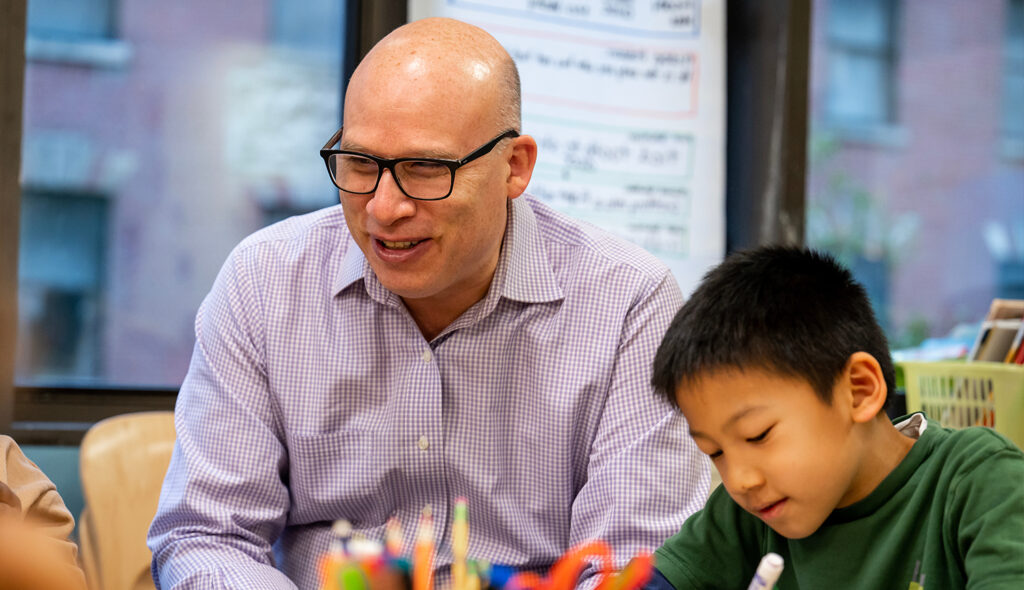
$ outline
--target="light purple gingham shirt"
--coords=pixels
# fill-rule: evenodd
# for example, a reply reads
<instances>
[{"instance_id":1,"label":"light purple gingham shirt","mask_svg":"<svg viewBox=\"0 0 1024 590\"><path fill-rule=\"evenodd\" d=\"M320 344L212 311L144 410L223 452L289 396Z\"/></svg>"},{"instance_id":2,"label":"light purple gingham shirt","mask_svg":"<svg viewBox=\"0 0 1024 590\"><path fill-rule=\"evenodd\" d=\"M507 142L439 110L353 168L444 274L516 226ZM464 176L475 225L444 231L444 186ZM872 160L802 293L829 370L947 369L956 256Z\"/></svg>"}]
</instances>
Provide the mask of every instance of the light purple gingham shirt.
<instances>
[{"instance_id":1,"label":"light purple gingham shirt","mask_svg":"<svg viewBox=\"0 0 1024 590\"><path fill-rule=\"evenodd\" d=\"M576 543L600 537L610 543L620 566L640 548L654 549L704 503L710 480L708 462L687 435L684 419L649 387L651 361L664 330L681 302L680 290L664 265L641 249L557 213L529 196L514 199L499 262L489 293L429 343L425 340L399 298L380 284L347 230L340 205L288 220L250 235L230 255L197 315L195 352L176 406L177 441L149 539L159 588L317 588L317 558L328 549L332 520L349 519L358 533L382 540L385 520L396 514L410 548L422 507L433 508L439 581L444 585L450 560L450 517L454 498L465 495L470 507L469 557L525 568L545 568Z\"/></svg>"}]
</instances>

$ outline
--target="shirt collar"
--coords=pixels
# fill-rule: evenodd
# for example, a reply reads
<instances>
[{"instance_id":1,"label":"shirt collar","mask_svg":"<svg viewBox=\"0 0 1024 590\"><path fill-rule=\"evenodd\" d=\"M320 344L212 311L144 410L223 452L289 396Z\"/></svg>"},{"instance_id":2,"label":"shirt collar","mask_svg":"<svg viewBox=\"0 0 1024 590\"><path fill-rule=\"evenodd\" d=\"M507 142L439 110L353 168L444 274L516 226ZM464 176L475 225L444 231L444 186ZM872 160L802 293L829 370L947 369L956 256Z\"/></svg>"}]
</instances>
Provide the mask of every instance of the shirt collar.
<instances>
[{"instance_id":1,"label":"shirt collar","mask_svg":"<svg viewBox=\"0 0 1024 590\"><path fill-rule=\"evenodd\" d=\"M540 303L561 300L563 294L550 265L535 214L524 197L511 200L509 207L509 221L506 227L502 248L491 287L483 301L492 300L483 306L489 311L497 304L497 299L503 297L510 300L528 303ZM333 285L333 294L338 295L362 278L370 297L382 304L397 303L397 297L380 283L358 245L350 235L340 271Z\"/></svg>"},{"instance_id":2,"label":"shirt collar","mask_svg":"<svg viewBox=\"0 0 1024 590\"><path fill-rule=\"evenodd\" d=\"M511 300L529 303L540 303L561 300L564 296L552 269L537 219L525 196L511 200L509 220L504 237L504 242L491 291Z\"/></svg>"},{"instance_id":3,"label":"shirt collar","mask_svg":"<svg viewBox=\"0 0 1024 590\"><path fill-rule=\"evenodd\" d=\"M367 294L378 303L398 306L399 298L388 290L380 283L360 248L350 234L347 239L347 244L340 271L334 282L332 292L335 297L361 280L363 281Z\"/></svg>"}]
</instances>

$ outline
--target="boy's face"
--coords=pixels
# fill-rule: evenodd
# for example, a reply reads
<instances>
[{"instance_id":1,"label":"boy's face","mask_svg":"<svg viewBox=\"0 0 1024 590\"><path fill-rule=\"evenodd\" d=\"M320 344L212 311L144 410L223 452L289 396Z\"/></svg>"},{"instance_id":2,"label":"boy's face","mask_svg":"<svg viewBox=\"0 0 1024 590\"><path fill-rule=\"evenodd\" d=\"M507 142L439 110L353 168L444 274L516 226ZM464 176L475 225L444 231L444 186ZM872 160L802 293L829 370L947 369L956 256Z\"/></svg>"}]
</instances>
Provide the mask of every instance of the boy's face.
<instances>
[{"instance_id":1,"label":"boy's face","mask_svg":"<svg viewBox=\"0 0 1024 590\"><path fill-rule=\"evenodd\" d=\"M842 395L836 395L832 406L825 404L806 381L762 370L723 370L706 375L692 387L677 389L676 397L698 447L711 457L730 496L742 507L762 520L778 533L788 538L802 538L814 533L835 508L851 504L870 492L858 471L863 448L853 430L855 425Z\"/></svg>"}]
</instances>

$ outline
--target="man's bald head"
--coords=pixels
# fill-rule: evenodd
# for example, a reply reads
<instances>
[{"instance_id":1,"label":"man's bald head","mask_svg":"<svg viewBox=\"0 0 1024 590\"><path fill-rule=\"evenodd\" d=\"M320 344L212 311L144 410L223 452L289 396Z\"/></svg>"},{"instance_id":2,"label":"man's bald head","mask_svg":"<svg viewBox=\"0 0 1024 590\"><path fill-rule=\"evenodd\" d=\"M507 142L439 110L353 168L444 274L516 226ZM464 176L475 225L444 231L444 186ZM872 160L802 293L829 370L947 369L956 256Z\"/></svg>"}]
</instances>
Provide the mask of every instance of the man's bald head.
<instances>
[{"instance_id":1,"label":"man's bald head","mask_svg":"<svg viewBox=\"0 0 1024 590\"><path fill-rule=\"evenodd\" d=\"M483 92L491 95L485 100L495 103L488 106L497 116L497 125L504 129L521 130L521 89L518 71L513 59L494 37L482 29L464 22L447 18L426 18L399 27L378 42L357 67L351 79L350 86L371 83L367 78L398 77L418 81L423 92L440 91L465 92L467 101L476 93Z\"/></svg>"}]
</instances>

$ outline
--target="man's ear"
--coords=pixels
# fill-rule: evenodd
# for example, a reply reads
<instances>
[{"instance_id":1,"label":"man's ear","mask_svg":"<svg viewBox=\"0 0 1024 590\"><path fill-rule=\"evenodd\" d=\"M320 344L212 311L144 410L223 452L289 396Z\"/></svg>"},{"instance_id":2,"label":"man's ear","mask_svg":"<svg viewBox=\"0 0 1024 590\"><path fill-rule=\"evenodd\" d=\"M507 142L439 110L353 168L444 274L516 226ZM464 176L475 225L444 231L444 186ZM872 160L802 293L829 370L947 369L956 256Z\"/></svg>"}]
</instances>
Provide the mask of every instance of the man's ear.
<instances>
[{"instance_id":1,"label":"man's ear","mask_svg":"<svg viewBox=\"0 0 1024 590\"><path fill-rule=\"evenodd\" d=\"M537 157L537 143L531 136L522 135L513 139L512 149L509 156L509 174L506 180L507 192L508 197L514 199L524 192L532 176Z\"/></svg>"},{"instance_id":2,"label":"man's ear","mask_svg":"<svg viewBox=\"0 0 1024 590\"><path fill-rule=\"evenodd\" d=\"M881 367L877 360L871 354L864 352L856 352L849 357L843 376L847 381L851 396L851 413L855 422L868 422L874 419L884 407L888 394L887 387Z\"/></svg>"}]
</instances>

